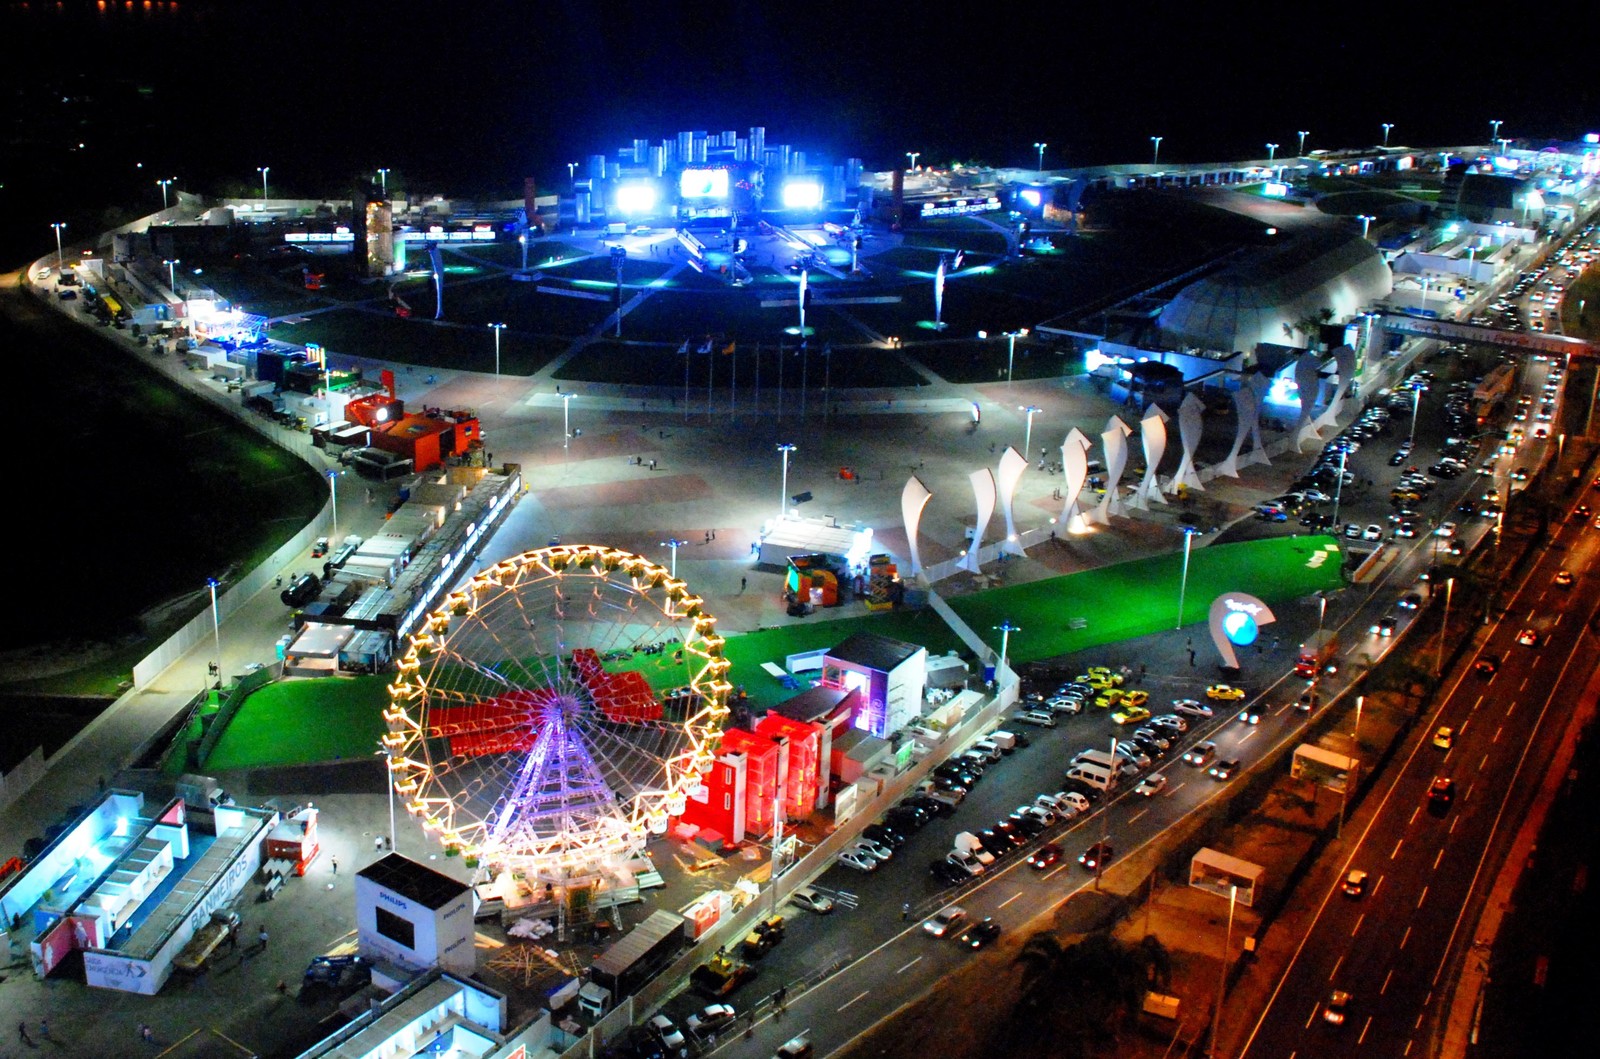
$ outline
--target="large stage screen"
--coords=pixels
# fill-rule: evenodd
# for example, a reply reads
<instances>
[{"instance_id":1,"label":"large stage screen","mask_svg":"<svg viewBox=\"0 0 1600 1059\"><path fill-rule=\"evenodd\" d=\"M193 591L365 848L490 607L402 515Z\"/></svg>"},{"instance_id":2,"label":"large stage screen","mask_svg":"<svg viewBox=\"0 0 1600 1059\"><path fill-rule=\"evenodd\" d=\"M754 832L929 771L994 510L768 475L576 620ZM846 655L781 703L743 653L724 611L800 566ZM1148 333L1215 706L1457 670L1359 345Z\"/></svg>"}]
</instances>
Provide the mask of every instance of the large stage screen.
<instances>
[{"instance_id":1,"label":"large stage screen","mask_svg":"<svg viewBox=\"0 0 1600 1059\"><path fill-rule=\"evenodd\" d=\"M685 169L680 176L680 196L684 199L726 199L729 193L729 175L726 169Z\"/></svg>"}]
</instances>

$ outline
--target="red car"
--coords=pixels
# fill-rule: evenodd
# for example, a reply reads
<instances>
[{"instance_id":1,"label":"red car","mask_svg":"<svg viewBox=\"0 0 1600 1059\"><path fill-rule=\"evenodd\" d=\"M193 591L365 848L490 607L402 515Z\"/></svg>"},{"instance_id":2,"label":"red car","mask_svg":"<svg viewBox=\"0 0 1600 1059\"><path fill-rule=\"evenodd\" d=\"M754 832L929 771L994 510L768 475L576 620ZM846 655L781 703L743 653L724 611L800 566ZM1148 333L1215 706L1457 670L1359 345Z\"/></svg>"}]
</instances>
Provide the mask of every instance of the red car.
<instances>
[{"instance_id":1,"label":"red car","mask_svg":"<svg viewBox=\"0 0 1600 1059\"><path fill-rule=\"evenodd\" d=\"M1030 866L1038 870L1042 870L1051 866L1060 861L1064 851L1060 845L1055 843L1047 843L1034 852L1029 858L1027 862Z\"/></svg>"}]
</instances>

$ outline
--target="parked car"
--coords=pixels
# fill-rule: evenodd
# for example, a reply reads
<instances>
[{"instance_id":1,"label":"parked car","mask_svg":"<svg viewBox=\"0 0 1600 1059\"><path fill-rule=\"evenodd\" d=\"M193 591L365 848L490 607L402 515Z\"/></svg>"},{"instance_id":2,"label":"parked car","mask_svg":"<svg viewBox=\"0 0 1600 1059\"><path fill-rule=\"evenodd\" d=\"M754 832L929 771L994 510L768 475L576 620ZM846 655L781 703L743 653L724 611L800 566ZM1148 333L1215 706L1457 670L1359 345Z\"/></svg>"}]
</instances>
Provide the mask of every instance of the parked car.
<instances>
[{"instance_id":1,"label":"parked car","mask_svg":"<svg viewBox=\"0 0 1600 1059\"><path fill-rule=\"evenodd\" d=\"M813 887L807 886L798 889L791 894L790 899L795 904L816 914L823 915L831 913L835 906L832 898L820 892Z\"/></svg>"}]
</instances>

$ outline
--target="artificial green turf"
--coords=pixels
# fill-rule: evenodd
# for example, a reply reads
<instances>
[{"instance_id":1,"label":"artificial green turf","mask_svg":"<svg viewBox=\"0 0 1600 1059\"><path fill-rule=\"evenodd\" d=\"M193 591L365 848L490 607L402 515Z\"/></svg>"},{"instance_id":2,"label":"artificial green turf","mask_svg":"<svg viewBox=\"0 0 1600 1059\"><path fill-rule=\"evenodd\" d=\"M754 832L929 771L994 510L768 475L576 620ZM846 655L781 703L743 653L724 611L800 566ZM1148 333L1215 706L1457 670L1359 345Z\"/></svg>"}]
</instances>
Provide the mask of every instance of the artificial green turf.
<instances>
[{"instance_id":1,"label":"artificial green turf","mask_svg":"<svg viewBox=\"0 0 1600 1059\"><path fill-rule=\"evenodd\" d=\"M1022 664L1173 628L1183 555L1176 553L950 599L950 605L983 640L998 648L996 626L1008 620L1021 629L1009 639L1010 658ZM270 685L246 700L205 767L218 770L356 759L374 752L384 727L381 718L388 676L299 680ZM1203 622L1214 599L1226 591L1248 592L1275 606L1343 584L1338 541L1325 535L1266 539L1204 548L1192 551L1183 623ZM769 708L796 694L759 668L764 661L782 665L788 655L830 646L862 630L926 646L931 654L965 650L964 644L929 607L833 620L815 619L728 637L725 648L732 683L745 689L755 709ZM615 668L639 668L658 690L682 682L681 669L662 665L667 656L640 656ZM1069 627L1075 618L1087 619L1082 630ZM1309 564L1318 553L1328 556L1316 567Z\"/></svg>"}]
</instances>

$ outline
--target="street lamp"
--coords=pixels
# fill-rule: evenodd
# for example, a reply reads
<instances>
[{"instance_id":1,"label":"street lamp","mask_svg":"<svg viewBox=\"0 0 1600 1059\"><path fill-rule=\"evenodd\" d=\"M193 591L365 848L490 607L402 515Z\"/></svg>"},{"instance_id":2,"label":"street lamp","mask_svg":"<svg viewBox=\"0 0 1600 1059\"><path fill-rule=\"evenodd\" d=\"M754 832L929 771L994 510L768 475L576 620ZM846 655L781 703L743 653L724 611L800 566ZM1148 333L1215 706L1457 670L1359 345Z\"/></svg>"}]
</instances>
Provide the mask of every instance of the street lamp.
<instances>
[{"instance_id":1,"label":"street lamp","mask_svg":"<svg viewBox=\"0 0 1600 1059\"><path fill-rule=\"evenodd\" d=\"M66 222L54 222L50 225L54 231L58 247L57 266L58 271L62 268L64 258L62 246L62 232L67 226Z\"/></svg>"},{"instance_id":2,"label":"street lamp","mask_svg":"<svg viewBox=\"0 0 1600 1059\"><path fill-rule=\"evenodd\" d=\"M217 592L220 582L215 578L207 578L207 586L209 590L213 620L217 683L220 687L222 658L220 642L220 619Z\"/></svg>"},{"instance_id":3,"label":"street lamp","mask_svg":"<svg viewBox=\"0 0 1600 1059\"><path fill-rule=\"evenodd\" d=\"M918 151L919 152L906 152L906 156L909 158L911 163L910 168L915 172L917 168L917 160L922 152Z\"/></svg>"},{"instance_id":4,"label":"street lamp","mask_svg":"<svg viewBox=\"0 0 1600 1059\"><path fill-rule=\"evenodd\" d=\"M1037 142L1033 145L1038 154L1038 158L1037 169L1042 176L1043 170L1043 153L1048 144L1043 142Z\"/></svg>"},{"instance_id":5,"label":"street lamp","mask_svg":"<svg viewBox=\"0 0 1600 1059\"><path fill-rule=\"evenodd\" d=\"M1031 430L1032 420L1035 413L1042 411L1041 407L1030 405L1018 407L1020 411L1026 414L1026 425L1023 452L1024 460L1028 459L1031 443Z\"/></svg>"},{"instance_id":6,"label":"street lamp","mask_svg":"<svg viewBox=\"0 0 1600 1059\"><path fill-rule=\"evenodd\" d=\"M381 188L383 196L387 199L387 175L390 169L381 167L376 170L380 178Z\"/></svg>"},{"instance_id":7,"label":"street lamp","mask_svg":"<svg viewBox=\"0 0 1600 1059\"><path fill-rule=\"evenodd\" d=\"M1297 132L1299 143L1297 151L1297 156L1303 156L1305 152L1304 147L1306 139L1310 132L1306 130L1301 130Z\"/></svg>"},{"instance_id":8,"label":"street lamp","mask_svg":"<svg viewBox=\"0 0 1600 1059\"><path fill-rule=\"evenodd\" d=\"M1383 135L1383 147L1386 148L1389 146L1390 132L1395 123L1382 123Z\"/></svg>"},{"instance_id":9,"label":"street lamp","mask_svg":"<svg viewBox=\"0 0 1600 1059\"><path fill-rule=\"evenodd\" d=\"M992 628L1002 632L1002 641L996 673L996 680L999 680L1006 667L1009 639L1009 635L1013 632L1020 632L1021 628L1013 624L1009 619L1005 619L1001 624Z\"/></svg>"},{"instance_id":10,"label":"street lamp","mask_svg":"<svg viewBox=\"0 0 1600 1059\"><path fill-rule=\"evenodd\" d=\"M1230 884L1229 907L1219 977L1215 1016L1212 1023L1212 1038L1210 1054L1214 1057L1218 1055L1218 1042L1221 1026L1223 1002L1231 944L1231 934L1234 918L1238 886Z\"/></svg>"},{"instance_id":11,"label":"street lamp","mask_svg":"<svg viewBox=\"0 0 1600 1059\"><path fill-rule=\"evenodd\" d=\"M1149 138L1153 145L1153 156L1152 165L1159 165L1159 151L1160 145L1164 137L1162 136L1150 136Z\"/></svg>"},{"instance_id":12,"label":"street lamp","mask_svg":"<svg viewBox=\"0 0 1600 1059\"><path fill-rule=\"evenodd\" d=\"M1500 139L1497 141L1501 147L1501 155L1505 156L1508 150L1510 141L1509 139Z\"/></svg>"},{"instance_id":13,"label":"street lamp","mask_svg":"<svg viewBox=\"0 0 1600 1059\"><path fill-rule=\"evenodd\" d=\"M1489 119L1489 123L1491 127L1491 143L1499 139L1499 129L1503 122L1499 119Z\"/></svg>"},{"instance_id":14,"label":"street lamp","mask_svg":"<svg viewBox=\"0 0 1600 1059\"><path fill-rule=\"evenodd\" d=\"M1352 735L1353 740L1358 741L1359 737L1359 728L1364 697L1363 695L1357 695L1355 703L1355 726Z\"/></svg>"},{"instance_id":15,"label":"street lamp","mask_svg":"<svg viewBox=\"0 0 1600 1059\"><path fill-rule=\"evenodd\" d=\"M777 445L777 450L782 456L782 473L780 499L780 518L784 517L787 512L788 497L787 490L787 478L789 458L790 454L796 450L796 446L790 442Z\"/></svg>"},{"instance_id":16,"label":"street lamp","mask_svg":"<svg viewBox=\"0 0 1600 1059\"><path fill-rule=\"evenodd\" d=\"M660 542L661 546L671 548L670 572L672 577L676 578L676 567L677 551L679 547L686 546L688 542L685 540L674 538L669 538L668 540Z\"/></svg>"},{"instance_id":17,"label":"street lamp","mask_svg":"<svg viewBox=\"0 0 1600 1059\"><path fill-rule=\"evenodd\" d=\"M1410 442L1414 444L1417 416L1420 398L1421 386L1414 382L1411 386L1413 393L1413 412L1409 437Z\"/></svg>"},{"instance_id":18,"label":"street lamp","mask_svg":"<svg viewBox=\"0 0 1600 1059\"><path fill-rule=\"evenodd\" d=\"M1373 215L1366 215L1357 215L1357 219L1361 221L1363 226L1363 239L1368 238L1370 227L1371 222L1377 218Z\"/></svg>"},{"instance_id":19,"label":"street lamp","mask_svg":"<svg viewBox=\"0 0 1600 1059\"><path fill-rule=\"evenodd\" d=\"M1184 536L1184 548L1177 621L1175 628L1181 629L1184 624L1184 610L1192 540L1200 531L1195 525L1181 525Z\"/></svg>"},{"instance_id":20,"label":"street lamp","mask_svg":"<svg viewBox=\"0 0 1600 1059\"><path fill-rule=\"evenodd\" d=\"M578 164L577 162L569 162L565 164L569 170L569 184L571 184L572 190L575 194L575 170Z\"/></svg>"},{"instance_id":21,"label":"street lamp","mask_svg":"<svg viewBox=\"0 0 1600 1059\"><path fill-rule=\"evenodd\" d=\"M504 323L490 323L486 325L494 331L495 353L495 374L498 376L501 372L501 332L508 326Z\"/></svg>"},{"instance_id":22,"label":"street lamp","mask_svg":"<svg viewBox=\"0 0 1600 1059\"><path fill-rule=\"evenodd\" d=\"M261 174L263 194L263 204L266 204L268 193L268 174L270 170L270 166L258 167L258 172Z\"/></svg>"},{"instance_id":23,"label":"street lamp","mask_svg":"<svg viewBox=\"0 0 1600 1059\"><path fill-rule=\"evenodd\" d=\"M336 480L342 474L341 470L330 468L325 471L325 475L328 481L332 508L332 538L337 541L338 535L338 522Z\"/></svg>"},{"instance_id":24,"label":"street lamp","mask_svg":"<svg viewBox=\"0 0 1600 1059\"><path fill-rule=\"evenodd\" d=\"M168 188L175 181L171 178L159 179L154 182L161 188L163 200L163 210L168 209Z\"/></svg>"},{"instance_id":25,"label":"street lamp","mask_svg":"<svg viewBox=\"0 0 1600 1059\"><path fill-rule=\"evenodd\" d=\"M563 420L564 448L569 448L571 436L570 423L570 401L578 395L572 393L562 393L561 397L563 402Z\"/></svg>"},{"instance_id":26,"label":"street lamp","mask_svg":"<svg viewBox=\"0 0 1600 1059\"><path fill-rule=\"evenodd\" d=\"M1339 478L1336 485L1335 502L1333 517L1336 526L1338 522L1343 483L1348 449L1341 449L1340 456Z\"/></svg>"},{"instance_id":27,"label":"street lamp","mask_svg":"<svg viewBox=\"0 0 1600 1059\"><path fill-rule=\"evenodd\" d=\"M1449 611L1453 593L1453 585L1455 578L1451 577L1446 580L1446 597L1442 622L1440 628L1438 640L1436 662L1436 676L1442 675L1442 654L1444 640L1449 618Z\"/></svg>"},{"instance_id":28,"label":"street lamp","mask_svg":"<svg viewBox=\"0 0 1600 1059\"><path fill-rule=\"evenodd\" d=\"M169 268L169 288L176 296L175 275L175 265L182 262L178 259L164 259L164 264Z\"/></svg>"},{"instance_id":29,"label":"street lamp","mask_svg":"<svg viewBox=\"0 0 1600 1059\"><path fill-rule=\"evenodd\" d=\"M1265 145L1269 152L1268 162L1270 167L1275 160L1275 153L1280 144L1269 142L1265 144Z\"/></svg>"}]
</instances>

